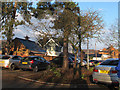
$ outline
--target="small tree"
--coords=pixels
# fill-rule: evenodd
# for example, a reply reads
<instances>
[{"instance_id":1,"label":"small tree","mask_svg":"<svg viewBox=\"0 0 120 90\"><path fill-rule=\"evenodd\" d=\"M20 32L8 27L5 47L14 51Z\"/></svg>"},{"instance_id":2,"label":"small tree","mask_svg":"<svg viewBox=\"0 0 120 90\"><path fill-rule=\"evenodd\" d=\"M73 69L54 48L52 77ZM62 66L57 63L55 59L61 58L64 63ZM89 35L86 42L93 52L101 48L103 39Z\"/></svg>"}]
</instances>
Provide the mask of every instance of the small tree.
<instances>
[{"instance_id":1,"label":"small tree","mask_svg":"<svg viewBox=\"0 0 120 90\"><path fill-rule=\"evenodd\" d=\"M111 25L109 29L106 31L104 31L103 36L104 34L104 38L102 38L104 44L108 46L109 48L112 44L112 46L118 48L118 44L119 38L118 39L119 35L118 30L118 26L117 22L118 24L117 20L115 23Z\"/></svg>"},{"instance_id":2,"label":"small tree","mask_svg":"<svg viewBox=\"0 0 120 90\"><path fill-rule=\"evenodd\" d=\"M84 42L87 40L85 39L92 38L99 38L100 33L103 28L104 24L103 23L102 17L100 16L99 12L98 12L95 10L96 11L92 10L87 10L89 11L84 12L86 11L81 12L80 17L80 32L79 34L79 30L78 26L75 32L77 36L78 34L78 40L82 41L80 42ZM82 62L83 56L82 53L82 49L81 51L81 64ZM81 47L81 43L79 43L79 47ZM81 34L81 38L80 36Z\"/></svg>"}]
</instances>

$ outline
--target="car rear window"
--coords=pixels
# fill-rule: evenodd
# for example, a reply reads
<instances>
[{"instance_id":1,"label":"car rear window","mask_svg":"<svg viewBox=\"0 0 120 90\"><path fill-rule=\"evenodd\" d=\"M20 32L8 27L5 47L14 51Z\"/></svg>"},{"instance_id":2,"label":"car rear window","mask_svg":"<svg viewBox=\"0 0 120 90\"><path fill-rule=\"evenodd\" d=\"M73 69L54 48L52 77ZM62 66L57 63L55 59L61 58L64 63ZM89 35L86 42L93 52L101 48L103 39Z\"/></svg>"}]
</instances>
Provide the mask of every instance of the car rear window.
<instances>
[{"instance_id":1,"label":"car rear window","mask_svg":"<svg viewBox=\"0 0 120 90\"><path fill-rule=\"evenodd\" d=\"M52 60L54 61L63 60L63 57L57 57Z\"/></svg>"},{"instance_id":2,"label":"car rear window","mask_svg":"<svg viewBox=\"0 0 120 90\"><path fill-rule=\"evenodd\" d=\"M3 56L2 59L9 59L11 57L9 56Z\"/></svg>"},{"instance_id":3,"label":"car rear window","mask_svg":"<svg viewBox=\"0 0 120 90\"><path fill-rule=\"evenodd\" d=\"M36 57L24 57L23 60L26 61L34 60L38 60L40 58Z\"/></svg>"},{"instance_id":4,"label":"car rear window","mask_svg":"<svg viewBox=\"0 0 120 90\"><path fill-rule=\"evenodd\" d=\"M69 57L69 59L68 57L69 62L73 62L73 59Z\"/></svg>"},{"instance_id":5,"label":"car rear window","mask_svg":"<svg viewBox=\"0 0 120 90\"><path fill-rule=\"evenodd\" d=\"M91 60L90 60L89 62L96 62Z\"/></svg>"},{"instance_id":6,"label":"car rear window","mask_svg":"<svg viewBox=\"0 0 120 90\"><path fill-rule=\"evenodd\" d=\"M108 65L117 66L119 62L119 60L107 60L103 62L99 65Z\"/></svg>"}]
</instances>

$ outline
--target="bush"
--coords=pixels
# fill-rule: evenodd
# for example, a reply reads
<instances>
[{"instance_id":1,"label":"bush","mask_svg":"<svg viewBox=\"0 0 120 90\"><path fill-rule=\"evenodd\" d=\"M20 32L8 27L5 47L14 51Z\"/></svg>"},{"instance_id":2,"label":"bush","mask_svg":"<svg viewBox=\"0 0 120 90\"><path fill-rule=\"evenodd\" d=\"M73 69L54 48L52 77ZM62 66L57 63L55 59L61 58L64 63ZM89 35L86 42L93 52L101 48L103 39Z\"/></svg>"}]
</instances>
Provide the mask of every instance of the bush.
<instances>
[{"instance_id":1,"label":"bush","mask_svg":"<svg viewBox=\"0 0 120 90\"><path fill-rule=\"evenodd\" d=\"M53 67L49 70L53 72L55 76L60 77L61 77L61 70L60 69L56 69L56 67Z\"/></svg>"},{"instance_id":2,"label":"bush","mask_svg":"<svg viewBox=\"0 0 120 90\"><path fill-rule=\"evenodd\" d=\"M92 67L88 70L91 72L93 72L94 67Z\"/></svg>"}]
</instances>

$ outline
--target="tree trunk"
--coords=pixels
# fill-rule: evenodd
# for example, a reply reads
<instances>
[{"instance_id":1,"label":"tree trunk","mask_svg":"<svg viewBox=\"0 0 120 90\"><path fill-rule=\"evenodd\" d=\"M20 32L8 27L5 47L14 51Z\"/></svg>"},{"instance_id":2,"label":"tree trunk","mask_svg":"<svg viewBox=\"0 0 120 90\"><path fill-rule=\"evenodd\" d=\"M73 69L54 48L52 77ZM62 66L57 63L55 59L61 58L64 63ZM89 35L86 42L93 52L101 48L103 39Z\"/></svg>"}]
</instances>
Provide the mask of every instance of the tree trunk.
<instances>
[{"instance_id":1,"label":"tree trunk","mask_svg":"<svg viewBox=\"0 0 120 90\"><path fill-rule=\"evenodd\" d=\"M76 62L78 50L78 48L75 55L75 59L74 68L78 67L76 66L77 64L77 60Z\"/></svg>"},{"instance_id":2,"label":"tree trunk","mask_svg":"<svg viewBox=\"0 0 120 90\"><path fill-rule=\"evenodd\" d=\"M64 31L64 38L63 51L63 69L68 69L68 33L67 35L68 31Z\"/></svg>"}]
</instances>

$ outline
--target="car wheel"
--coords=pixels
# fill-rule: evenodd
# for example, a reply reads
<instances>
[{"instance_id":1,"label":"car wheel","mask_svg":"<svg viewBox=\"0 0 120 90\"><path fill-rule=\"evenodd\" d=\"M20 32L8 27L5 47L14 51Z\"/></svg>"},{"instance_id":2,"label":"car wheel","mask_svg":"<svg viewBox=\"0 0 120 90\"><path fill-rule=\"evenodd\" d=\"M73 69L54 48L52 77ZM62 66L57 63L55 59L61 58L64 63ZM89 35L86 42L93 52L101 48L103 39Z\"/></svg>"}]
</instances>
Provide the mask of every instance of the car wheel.
<instances>
[{"instance_id":1,"label":"car wheel","mask_svg":"<svg viewBox=\"0 0 120 90\"><path fill-rule=\"evenodd\" d=\"M38 72L39 68L38 70L38 66L36 66L33 68L33 72Z\"/></svg>"},{"instance_id":2,"label":"car wheel","mask_svg":"<svg viewBox=\"0 0 120 90\"><path fill-rule=\"evenodd\" d=\"M15 65L13 63L10 67L10 70L15 70Z\"/></svg>"}]
</instances>

